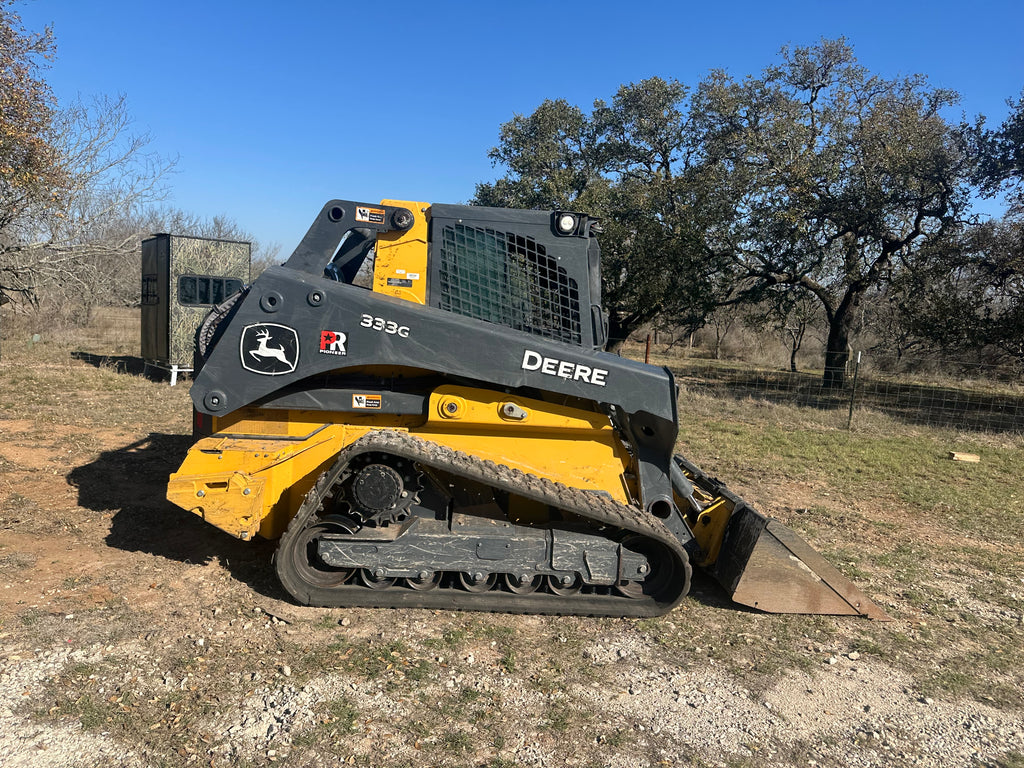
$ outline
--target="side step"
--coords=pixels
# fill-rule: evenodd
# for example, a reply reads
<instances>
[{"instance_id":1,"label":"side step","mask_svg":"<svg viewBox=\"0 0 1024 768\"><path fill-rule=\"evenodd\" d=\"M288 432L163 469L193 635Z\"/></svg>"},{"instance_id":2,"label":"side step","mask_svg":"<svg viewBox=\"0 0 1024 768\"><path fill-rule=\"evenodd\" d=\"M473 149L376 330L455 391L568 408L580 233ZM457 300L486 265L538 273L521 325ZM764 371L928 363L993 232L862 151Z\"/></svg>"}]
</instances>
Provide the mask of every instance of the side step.
<instances>
[{"instance_id":1,"label":"side step","mask_svg":"<svg viewBox=\"0 0 1024 768\"><path fill-rule=\"evenodd\" d=\"M892 619L795 532L777 520L767 517L727 490L723 483L708 476L678 454L675 461L696 488L730 510L716 559L704 568L728 593L735 602L770 613L850 615L885 621Z\"/></svg>"}]
</instances>

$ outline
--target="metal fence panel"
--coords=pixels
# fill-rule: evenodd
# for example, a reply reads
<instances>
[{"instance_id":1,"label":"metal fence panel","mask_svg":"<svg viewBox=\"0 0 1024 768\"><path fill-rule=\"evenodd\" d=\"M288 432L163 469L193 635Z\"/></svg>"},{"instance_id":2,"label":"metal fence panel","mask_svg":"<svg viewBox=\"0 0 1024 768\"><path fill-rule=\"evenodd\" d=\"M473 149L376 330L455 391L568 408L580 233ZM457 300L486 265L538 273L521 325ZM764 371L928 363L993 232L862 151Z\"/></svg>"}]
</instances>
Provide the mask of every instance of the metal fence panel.
<instances>
[{"instance_id":1,"label":"metal fence panel","mask_svg":"<svg viewBox=\"0 0 1024 768\"><path fill-rule=\"evenodd\" d=\"M856 413L863 409L879 412L908 423L980 431L1024 433L1024 388L1009 368L945 361L946 374L933 373L925 374L887 372L866 363L859 371L852 366L842 388L823 387L821 373L763 369L716 361L684 359L671 365L678 382L690 391L719 397L752 398L780 404L794 405L836 412L837 422L845 426L856 422Z\"/></svg>"}]
</instances>

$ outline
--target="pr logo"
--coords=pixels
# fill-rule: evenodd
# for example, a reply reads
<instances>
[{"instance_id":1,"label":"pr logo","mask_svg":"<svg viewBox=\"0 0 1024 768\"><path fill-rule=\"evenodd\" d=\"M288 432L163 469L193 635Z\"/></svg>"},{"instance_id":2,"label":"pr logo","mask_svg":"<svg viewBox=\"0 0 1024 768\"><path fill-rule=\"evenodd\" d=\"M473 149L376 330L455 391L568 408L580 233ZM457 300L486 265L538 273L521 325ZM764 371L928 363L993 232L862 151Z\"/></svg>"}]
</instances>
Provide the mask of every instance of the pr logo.
<instances>
[{"instance_id":1,"label":"pr logo","mask_svg":"<svg viewBox=\"0 0 1024 768\"><path fill-rule=\"evenodd\" d=\"M346 342L347 344L347 334L339 331L322 330L320 335L319 352L324 354L347 355Z\"/></svg>"}]
</instances>

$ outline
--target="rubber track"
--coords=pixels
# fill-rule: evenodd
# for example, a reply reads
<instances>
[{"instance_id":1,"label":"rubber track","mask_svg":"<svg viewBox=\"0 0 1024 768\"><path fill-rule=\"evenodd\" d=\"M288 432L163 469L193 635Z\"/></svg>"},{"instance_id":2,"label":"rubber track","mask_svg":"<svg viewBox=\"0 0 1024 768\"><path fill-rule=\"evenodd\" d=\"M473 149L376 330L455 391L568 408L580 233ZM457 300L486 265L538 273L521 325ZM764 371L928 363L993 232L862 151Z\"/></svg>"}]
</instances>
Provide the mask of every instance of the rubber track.
<instances>
[{"instance_id":1,"label":"rubber track","mask_svg":"<svg viewBox=\"0 0 1024 768\"><path fill-rule=\"evenodd\" d=\"M671 610L684 597L689 587L691 567L681 544L661 521L630 505L620 504L607 496L553 482L489 460L483 460L403 432L380 429L354 442L341 451L335 464L317 480L282 537L275 558L278 575L286 589L302 604L336 607L413 607L541 614L641 617L661 615ZM358 454L371 451L387 452L442 471L547 504L597 524L640 535L660 542L673 557L674 578L661 595L636 598L582 592L572 596L559 596L544 592L520 595L498 589L478 593L442 586L430 591L416 591L400 584L377 591L355 583L329 588L311 586L294 574L288 554L293 540L313 519L323 500L348 463Z\"/></svg>"}]
</instances>

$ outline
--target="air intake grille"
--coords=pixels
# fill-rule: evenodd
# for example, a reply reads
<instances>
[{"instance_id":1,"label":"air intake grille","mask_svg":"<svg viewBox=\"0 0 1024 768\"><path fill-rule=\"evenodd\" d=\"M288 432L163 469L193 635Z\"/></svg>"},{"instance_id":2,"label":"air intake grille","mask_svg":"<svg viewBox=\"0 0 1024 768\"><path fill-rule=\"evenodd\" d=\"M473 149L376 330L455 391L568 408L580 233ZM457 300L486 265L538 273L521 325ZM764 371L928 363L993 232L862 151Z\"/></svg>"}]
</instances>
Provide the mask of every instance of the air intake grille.
<instances>
[{"instance_id":1,"label":"air intake grille","mask_svg":"<svg viewBox=\"0 0 1024 768\"><path fill-rule=\"evenodd\" d=\"M440 269L440 307L451 312L506 326L540 336L577 345L581 345L581 319L578 287L546 252L545 247L534 239L514 234L459 224L445 227L442 234Z\"/></svg>"}]
</instances>

